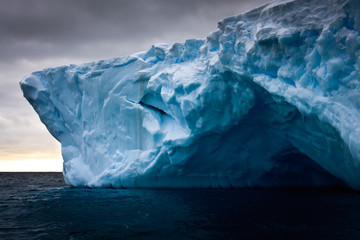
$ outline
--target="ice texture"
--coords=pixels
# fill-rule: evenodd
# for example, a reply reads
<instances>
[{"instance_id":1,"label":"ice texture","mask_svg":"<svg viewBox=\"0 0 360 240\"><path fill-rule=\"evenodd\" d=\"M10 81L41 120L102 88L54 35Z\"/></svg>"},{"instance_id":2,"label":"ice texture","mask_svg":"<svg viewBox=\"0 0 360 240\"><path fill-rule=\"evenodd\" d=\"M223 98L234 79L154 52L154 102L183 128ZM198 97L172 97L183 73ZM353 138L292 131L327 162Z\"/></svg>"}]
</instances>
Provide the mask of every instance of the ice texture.
<instances>
[{"instance_id":1,"label":"ice texture","mask_svg":"<svg viewBox=\"0 0 360 240\"><path fill-rule=\"evenodd\" d=\"M322 186L347 185L355 189L360 188L360 0L292 0L271 2L248 12L221 20L216 31L210 33L206 39L191 39L171 45L162 44L154 45L149 51L129 56L78 65L63 66L32 73L24 78L20 83L25 97L33 107L51 134L61 143L64 162L64 176L67 183L76 186L129 188L136 187L192 187L209 188L295 186Z\"/></svg>"}]
</instances>

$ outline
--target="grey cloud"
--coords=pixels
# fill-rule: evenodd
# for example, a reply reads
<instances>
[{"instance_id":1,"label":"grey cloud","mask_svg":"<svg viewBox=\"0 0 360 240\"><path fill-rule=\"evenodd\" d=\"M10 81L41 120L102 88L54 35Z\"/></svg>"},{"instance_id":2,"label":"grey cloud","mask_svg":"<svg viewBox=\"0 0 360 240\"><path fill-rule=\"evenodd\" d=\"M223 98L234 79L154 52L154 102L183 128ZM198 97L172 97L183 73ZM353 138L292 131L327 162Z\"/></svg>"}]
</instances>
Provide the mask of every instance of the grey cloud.
<instances>
[{"instance_id":1,"label":"grey cloud","mask_svg":"<svg viewBox=\"0 0 360 240\"><path fill-rule=\"evenodd\" d=\"M1 59L8 61L20 57L44 57L50 55L64 55L84 54L82 46L88 44L95 46L105 42L122 44L132 42L134 46L130 46L131 50L136 48L137 44L141 45L145 42L149 44L151 39L158 38L166 40L172 40L171 36L165 36L169 32L185 33L188 37L192 32L197 37L205 37L211 28L216 29L216 22L222 18L239 13L246 9L266 2L266 0L247 1L241 0L186 0L182 1L150 0L127 1L107 0L98 1L86 0L3 0L0 9L0 43ZM119 54L128 53L130 51L119 51ZM106 51L111 52L111 44Z\"/></svg>"}]
</instances>

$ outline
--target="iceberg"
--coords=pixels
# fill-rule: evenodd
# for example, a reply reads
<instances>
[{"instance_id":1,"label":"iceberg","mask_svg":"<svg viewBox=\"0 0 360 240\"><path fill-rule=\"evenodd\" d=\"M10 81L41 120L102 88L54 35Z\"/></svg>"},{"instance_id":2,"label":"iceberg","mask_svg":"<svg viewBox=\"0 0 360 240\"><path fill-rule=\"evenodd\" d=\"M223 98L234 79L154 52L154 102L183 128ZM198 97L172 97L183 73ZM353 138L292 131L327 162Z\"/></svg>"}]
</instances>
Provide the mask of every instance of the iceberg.
<instances>
[{"instance_id":1,"label":"iceberg","mask_svg":"<svg viewBox=\"0 0 360 240\"><path fill-rule=\"evenodd\" d=\"M131 188L159 187L164 188L223 188L301 186L349 186L360 191L360 0L328 0L283 0L268 3L247 12L221 20L216 31L209 34L206 39L190 39L182 43L153 45L150 50L129 56L89 63L45 69L26 76L20 83L23 93L49 131L61 144L64 163L64 177L67 183L73 186Z\"/></svg>"}]
</instances>

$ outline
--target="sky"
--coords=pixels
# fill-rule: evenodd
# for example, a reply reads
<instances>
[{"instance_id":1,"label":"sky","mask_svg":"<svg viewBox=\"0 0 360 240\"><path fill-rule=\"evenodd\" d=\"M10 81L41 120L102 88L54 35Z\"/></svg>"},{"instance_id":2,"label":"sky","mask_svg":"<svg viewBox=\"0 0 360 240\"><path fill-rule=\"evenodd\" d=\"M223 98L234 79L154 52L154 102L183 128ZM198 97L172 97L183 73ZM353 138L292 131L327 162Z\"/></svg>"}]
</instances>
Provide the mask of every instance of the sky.
<instances>
[{"instance_id":1,"label":"sky","mask_svg":"<svg viewBox=\"0 0 360 240\"><path fill-rule=\"evenodd\" d=\"M183 42L189 38L206 38L207 34L217 29L217 21L223 18L241 13L269 1L267 0L182 0L175 1L163 0L31 0L1 0L0 9L0 138L0 171L62 171L62 162L59 143L50 135L32 108L23 97L18 82L29 73L49 67L54 67L62 65L76 64L127 55L147 50L155 43L168 43Z\"/></svg>"}]
</instances>

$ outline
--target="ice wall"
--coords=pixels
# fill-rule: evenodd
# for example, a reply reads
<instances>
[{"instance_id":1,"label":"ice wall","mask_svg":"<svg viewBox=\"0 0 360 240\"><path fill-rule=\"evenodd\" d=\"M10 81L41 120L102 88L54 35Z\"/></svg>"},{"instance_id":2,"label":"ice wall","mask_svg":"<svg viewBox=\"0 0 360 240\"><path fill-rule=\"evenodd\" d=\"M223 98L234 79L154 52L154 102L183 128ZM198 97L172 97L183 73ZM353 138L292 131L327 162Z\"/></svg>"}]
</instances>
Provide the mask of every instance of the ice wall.
<instances>
[{"instance_id":1,"label":"ice wall","mask_svg":"<svg viewBox=\"0 0 360 240\"><path fill-rule=\"evenodd\" d=\"M67 183L74 186L107 187L195 187L316 186L348 185L355 189L360 189L360 79L359 74L360 36L360 1L354 0L301 0L290 1L286 0L268 3L246 13L221 20L218 30L209 34L206 40L189 39L185 42L172 45L154 45L149 51L119 58L78 65L63 66L32 73L24 78L20 84L24 94L52 135L61 142L64 162L64 175Z\"/></svg>"}]
</instances>

